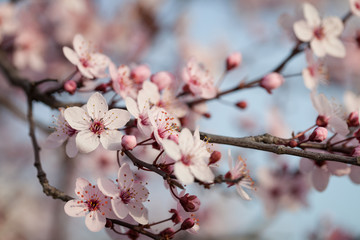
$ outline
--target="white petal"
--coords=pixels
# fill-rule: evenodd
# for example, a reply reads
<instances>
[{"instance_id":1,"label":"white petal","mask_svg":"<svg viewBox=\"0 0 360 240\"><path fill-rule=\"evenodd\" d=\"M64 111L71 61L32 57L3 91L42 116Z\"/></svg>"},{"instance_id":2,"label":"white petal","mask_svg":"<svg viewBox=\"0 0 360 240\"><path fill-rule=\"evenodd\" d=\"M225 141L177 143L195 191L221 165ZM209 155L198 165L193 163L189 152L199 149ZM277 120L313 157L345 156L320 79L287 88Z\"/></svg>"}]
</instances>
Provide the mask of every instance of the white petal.
<instances>
[{"instance_id":1,"label":"white petal","mask_svg":"<svg viewBox=\"0 0 360 240\"><path fill-rule=\"evenodd\" d=\"M69 136L61 131L56 131L52 133L48 136L48 137L45 142L42 146L46 148L50 148L50 149L59 147L68 137Z\"/></svg>"},{"instance_id":2,"label":"white petal","mask_svg":"<svg viewBox=\"0 0 360 240\"><path fill-rule=\"evenodd\" d=\"M65 119L73 129L80 130L84 130L89 129L91 122L91 120L87 114L85 110L79 107L70 107L64 110L64 117Z\"/></svg>"},{"instance_id":3,"label":"white petal","mask_svg":"<svg viewBox=\"0 0 360 240\"><path fill-rule=\"evenodd\" d=\"M189 129L185 128L184 128L179 135L179 146L182 154L187 153L189 153L194 146L194 139L192 134Z\"/></svg>"},{"instance_id":4,"label":"white petal","mask_svg":"<svg viewBox=\"0 0 360 240\"><path fill-rule=\"evenodd\" d=\"M133 174L128 164L126 163L125 163L119 168L118 175L118 183L120 187L122 190L126 190L130 188L132 185L134 181L134 179Z\"/></svg>"},{"instance_id":5,"label":"white petal","mask_svg":"<svg viewBox=\"0 0 360 240\"><path fill-rule=\"evenodd\" d=\"M180 182L184 184L188 184L193 183L194 179L194 177L191 173L189 167L185 166L182 162L176 162L174 165L174 173L177 178Z\"/></svg>"},{"instance_id":6,"label":"white petal","mask_svg":"<svg viewBox=\"0 0 360 240\"><path fill-rule=\"evenodd\" d=\"M251 198L244 190L240 185L241 184L237 184L236 187L237 191L239 194L242 199L243 197L243 199L248 201L252 199Z\"/></svg>"},{"instance_id":7,"label":"white petal","mask_svg":"<svg viewBox=\"0 0 360 240\"><path fill-rule=\"evenodd\" d=\"M86 131L81 131L77 134L76 139L76 143L77 147L81 152L86 153L90 152L96 149L98 146L100 142L98 136L88 130L84 130Z\"/></svg>"},{"instance_id":8,"label":"white petal","mask_svg":"<svg viewBox=\"0 0 360 240\"><path fill-rule=\"evenodd\" d=\"M73 45L74 49L79 56L83 55L83 53L88 53L88 45L84 43L87 43L81 34L76 34L74 37L73 41Z\"/></svg>"},{"instance_id":9,"label":"white petal","mask_svg":"<svg viewBox=\"0 0 360 240\"><path fill-rule=\"evenodd\" d=\"M327 54L332 55L330 56L341 58L345 57L346 53L346 50L344 45L338 38L332 37L327 37L327 38L323 40L323 46Z\"/></svg>"},{"instance_id":10,"label":"white petal","mask_svg":"<svg viewBox=\"0 0 360 240\"><path fill-rule=\"evenodd\" d=\"M120 218L120 219L124 219L129 213L128 206L124 204L120 198L116 198L111 200L112 208L116 216Z\"/></svg>"},{"instance_id":11,"label":"white petal","mask_svg":"<svg viewBox=\"0 0 360 240\"><path fill-rule=\"evenodd\" d=\"M301 20L294 23L293 28L295 34L298 39L304 42L309 42L313 37L313 30L308 24L308 23L303 20Z\"/></svg>"},{"instance_id":12,"label":"white petal","mask_svg":"<svg viewBox=\"0 0 360 240\"><path fill-rule=\"evenodd\" d=\"M314 90L317 86L317 79L312 76L308 68L304 68L306 69L303 69L302 74L304 81L304 85L310 90Z\"/></svg>"},{"instance_id":13,"label":"white petal","mask_svg":"<svg viewBox=\"0 0 360 240\"><path fill-rule=\"evenodd\" d=\"M328 184L330 175L328 171L323 170L322 168L316 167L315 168L312 172L312 182L315 189L321 192L325 190Z\"/></svg>"},{"instance_id":14,"label":"white petal","mask_svg":"<svg viewBox=\"0 0 360 240\"><path fill-rule=\"evenodd\" d=\"M121 150L122 148L121 141L122 143L122 138L123 134L120 131L116 130L105 130L100 136L100 142L101 142L103 147L108 150Z\"/></svg>"},{"instance_id":15,"label":"white petal","mask_svg":"<svg viewBox=\"0 0 360 240\"><path fill-rule=\"evenodd\" d=\"M137 104L134 99L130 98L131 97L126 97L125 102L127 110L136 118L140 117L139 116L139 110Z\"/></svg>"},{"instance_id":16,"label":"white petal","mask_svg":"<svg viewBox=\"0 0 360 240\"><path fill-rule=\"evenodd\" d=\"M63 52L65 56L72 64L77 65L79 64L79 58L77 54L71 49L68 47L63 47Z\"/></svg>"},{"instance_id":17,"label":"white petal","mask_svg":"<svg viewBox=\"0 0 360 240\"><path fill-rule=\"evenodd\" d=\"M176 161L181 159L181 154L179 146L173 141L172 140L164 139L162 143L164 149L167 155L171 158Z\"/></svg>"},{"instance_id":18,"label":"white petal","mask_svg":"<svg viewBox=\"0 0 360 240\"><path fill-rule=\"evenodd\" d=\"M326 54L325 47L324 49L323 42L315 38L311 40L310 45L312 50L317 57L324 57Z\"/></svg>"},{"instance_id":19,"label":"white petal","mask_svg":"<svg viewBox=\"0 0 360 240\"><path fill-rule=\"evenodd\" d=\"M360 167L358 166L356 166L352 165L351 167L351 171L349 175L350 178L353 183L360 184Z\"/></svg>"},{"instance_id":20,"label":"white petal","mask_svg":"<svg viewBox=\"0 0 360 240\"><path fill-rule=\"evenodd\" d=\"M336 37L340 35L343 31L344 27L343 22L337 17L327 17L329 18L325 18L322 23L324 30L325 35L328 36L334 36Z\"/></svg>"},{"instance_id":21,"label":"white petal","mask_svg":"<svg viewBox=\"0 0 360 240\"><path fill-rule=\"evenodd\" d=\"M213 182L214 178L214 175L209 166L200 159L190 166L190 170L193 175L198 179L201 181L208 183Z\"/></svg>"},{"instance_id":22,"label":"white petal","mask_svg":"<svg viewBox=\"0 0 360 240\"><path fill-rule=\"evenodd\" d=\"M76 200L71 200L66 203L64 207L65 213L70 216L73 217L81 217L86 215L87 212L88 214L88 208L86 204L84 203L79 202L81 201L74 199Z\"/></svg>"},{"instance_id":23,"label":"white petal","mask_svg":"<svg viewBox=\"0 0 360 240\"><path fill-rule=\"evenodd\" d=\"M329 170L333 175L340 176L348 175L350 172L350 168L347 164L338 162L327 161L327 165Z\"/></svg>"},{"instance_id":24,"label":"white petal","mask_svg":"<svg viewBox=\"0 0 360 240\"><path fill-rule=\"evenodd\" d=\"M90 79L93 79L94 77L89 70L89 68L86 68L82 65L84 64L78 63L80 64L77 64L78 69L83 76Z\"/></svg>"},{"instance_id":25,"label":"white petal","mask_svg":"<svg viewBox=\"0 0 360 240\"><path fill-rule=\"evenodd\" d=\"M160 100L160 95L159 90L156 84L153 83L149 81L145 81L143 84L142 88L146 91L146 94L150 100L150 102L156 105Z\"/></svg>"},{"instance_id":26,"label":"white petal","mask_svg":"<svg viewBox=\"0 0 360 240\"><path fill-rule=\"evenodd\" d=\"M108 110L108 105L105 98L99 93L97 92L90 97L87 103L87 109L88 113L92 119L97 120L98 120L102 119Z\"/></svg>"},{"instance_id":27,"label":"white petal","mask_svg":"<svg viewBox=\"0 0 360 240\"><path fill-rule=\"evenodd\" d=\"M304 16L307 22L312 28L317 27L320 25L321 21L319 14L316 8L312 5L308 3L304 3Z\"/></svg>"},{"instance_id":28,"label":"white petal","mask_svg":"<svg viewBox=\"0 0 360 240\"><path fill-rule=\"evenodd\" d=\"M299 168L300 172L304 174L310 173L313 169L315 165L314 166L314 161L306 158L302 158L300 161Z\"/></svg>"},{"instance_id":29,"label":"white petal","mask_svg":"<svg viewBox=\"0 0 360 240\"><path fill-rule=\"evenodd\" d=\"M120 192L117 186L114 182L107 178L99 178L97 181L97 183L98 187L103 194L107 196L115 198L119 196Z\"/></svg>"},{"instance_id":30,"label":"white petal","mask_svg":"<svg viewBox=\"0 0 360 240\"><path fill-rule=\"evenodd\" d=\"M86 216L85 220L85 224L89 230L93 232L97 232L101 230L105 227L106 221L106 217L102 215L99 211L92 211Z\"/></svg>"},{"instance_id":31,"label":"white petal","mask_svg":"<svg viewBox=\"0 0 360 240\"><path fill-rule=\"evenodd\" d=\"M128 111L120 109L112 109L108 111L107 111L104 116L103 118L103 122L106 128L111 129L117 129L123 127L130 119L130 114Z\"/></svg>"},{"instance_id":32,"label":"white petal","mask_svg":"<svg viewBox=\"0 0 360 240\"><path fill-rule=\"evenodd\" d=\"M142 203L140 203L130 202L128 205L129 213L133 218L136 221L141 224L147 224L148 222L147 214L147 210Z\"/></svg>"},{"instance_id":33,"label":"white petal","mask_svg":"<svg viewBox=\"0 0 360 240\"><path fill-rule=\"evenodd\" d=\"M143 202L146 201L147 198L149 193L146 187L141 184L137 183L134 183L132 187L131 186L131 191L136 193L136 200L139 201Z\"/></svg>"},{"instance_id":34,"label":"white petal","mask_svg":"<svg viewBox=\"0 0 360 240\"><path fill-rule=\"evenodd\" d=\"M76 135L74 135L70 137L69 138L66 145L66 153L68 157L73 158L77 155L78 151L76 144Z\"/></svg>"},{"instance_id":35,"label":"white petal","mask_svg":"<svg viewBox=\"0 0 360 240\"><path fill-rule=\"evenodd\" d=\"M346 136L349 132L349 130L346 121L342 119L335 115L334 115L329 118L329 127L336 133L341 134L339 135Z\"/></svg>"}]
</instances>

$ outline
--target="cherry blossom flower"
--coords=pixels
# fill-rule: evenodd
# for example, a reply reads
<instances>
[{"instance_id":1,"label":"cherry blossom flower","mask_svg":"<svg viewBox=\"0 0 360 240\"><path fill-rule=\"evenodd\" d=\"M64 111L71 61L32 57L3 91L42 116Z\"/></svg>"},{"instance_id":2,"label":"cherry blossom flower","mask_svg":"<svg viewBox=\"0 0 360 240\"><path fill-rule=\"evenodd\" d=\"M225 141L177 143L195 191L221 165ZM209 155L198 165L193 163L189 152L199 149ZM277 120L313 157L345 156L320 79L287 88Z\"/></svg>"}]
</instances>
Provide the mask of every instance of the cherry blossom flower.
<instances>
[{"instance_id":1,"label":"cherry blossom flower","mask_svg":"<svg viewBox=\"0 0 360 240\"><path fill-rule=\"evenodd\" d=\"M348 114L349 113L356 111L359 111L360 107L360 96L358 96L351 91L346 91L344 95L344 105Z\"/></svg>"},{"instance_id":2,"label":"cherry blossom flower","mask_svg":"<svg viewBox=\"0 0 360 240\"><path fill-rule=\"evenodd\" d=\"M214 85L212 76L210 76L209 72L198 62L193 58L187 63L187 64L185 68L183 70L182 75L183 81L188 85L190 92L196 96L199 96L203 98L208 99L215 97L217 93L217 90Z\"/></svg>"},{"instance_id":3,"label":"cherry blossom flower","mask_svg":"<svg viewBox=\"0 0 360 240\"><path fill-rule=\"evenodd\" d=\"M307 68L303 69L302 74L304 81L305 86L309 89L312 90L316 89L320 82L326 84L328 79L327 74L327 70L323 63L319 59L315 59L311 51L307 50L305 51L307 63L308 64Z\"/></svg>"},{"instance_id":4,"label":"cherry blossom flower","mask_svg":"<svg viewBox=\"0 0 360 240\"><path fill-rule=\"evenodd\" d=\"M121 97L125 99L127 97L136 98L137 92L136 86L134 84L132 79L130 79L130 70L128 66L124 65L118 66L120 67L116 69L116 67L114 63L110 62L109 67L109 72L112 80L112 84L115 92L119 94Z\"/></svg>"},{"instance_id":5,"label":"cherry blossom flower","mask_svg":"<svg viewBox=\"0 0 360 240\"><path fill-rule=\"evenodd\" d=\"M178 137L178 133L180 125L180 121L176 118L170 114L164 109L160 108L155 109L149 113L149 118L151 123L154 136L158 144L162 145L163 140L166 139L172 139L170 138L177 139Z\"/></svg>"},{"instance_id":6,"label":"cherry blossom flower","mask_svg":"<svg viewBox=\"0 0 360 240\"><path fill-rule=\"evenodd\" d=\"M345 120L342 117L342 110L336 103L332 102L329 101L324 94L320 94L318 95L314 90L311 94L311 96L312 104L319 114L318 121L320 117L324 123L325 124L320 127L326 127L331 131L339 134L345 136L349 133L348 127Z\"/></svg>"},{"instance_id":7,"label":"cherry blossom flower","mask_svg":"<svg viewBox=\"0 0 360 240\"><path fill-rule=\"evenodd\" d=\"M304 3L304 14L305 20L301 20L294 23L293 27L295 34L300 41L306 42L310 42L311 49L314 51L315 55L319 57L323 57L327 54L336 57L344 57L346 53L345 48L342 42L338 38L341 34L344 27L342 22L340 18L336 17L330 17L321 19L318 12L314 6L308 3Z\"/></svg>"},{"instance_id":8,"label":"cherry blossom flower","mask_svg":"<svg viewBox=\"0 0 360 240\"><path fill-rule=\"evenodd\" d=\"M180 222L184 221L184 220L189 218L193 220L195 223L193 227L189 229L186 230L190 233L196 234L194 233L196 233L200 230L199 221L194 211L190 212L185 210L184 208L179 201L177 204L177 208L176 210L180 219ZM179 198L183 198L186 194L185 195L185 190L184 190L180 192L178 196Z\"/></svg>"},{"instance_id":9,"label":"cherry blossom flower","mask_svg":"<svg viewBox=\"0 0 360 240\"><path fill-rule=\"evenodd\" d=\"M177 144L173 141L169 140L163 140L163 146L165 151L172 159L176 161L174 165L174 173L177 178L184 184L189 184L193 182L195 178L208 183L213 181L214 175L208 165L206 161L208 161L210 154L206 148L205 144L200 138L199 129L195 130L194 134L193 136L188 128L184 128L179 135L179 144Z\"/></svg>"},{"instance_id":10,"label":"cherry blossom flower","mask_svg":"<svg viewBox=\"0 0 360 240\"><path fill-rule=\"evenodd\" d=\"M75 157L77 155L78 151L75 140L78 131L72 128L65 119L64 116L64 108L59 108L60 114L55 123L57 126L55 127L56 131L49 135L44 145L45 148L56 148L63 144L67 139L66 150L66 154L71 158Z\"/></svg>"},{"instance_id":11,"label":"cherry blossom flower","mask_svg":"<svg viewBox=\"0 0 360 240\"><path fill-rule=\"evenodd\" d=\"M329 161L325 161L317 162L309 159L303 158L302 158L300 162L299 170L304 174L311 174L311 178L313 185L316 190L321 192L325 190L329 182L330 175L342 176L347 175L350 173L350 168L347 164L336 162Z\"/></svg>"},{"instance_id":12,"label":"cherry blossom flower","mask_svg":"<svg viewBox=\"0 0 360 240\"><path fill-rule=\"evenodd\" d=\"M1 19L0 26L0 40L1 42L4 37L4 36L14 34L16 31L18 27L18 24L16 20L14 4L3 2L0 6L0 15Z\"/></svg>"},{"instance_id":13,"label":"cherry blossom flower","mask_svg":"<svg viewBox=\"0 0 360 240\"><path fill-rule=\"evenodd\" d=\"M169 72L164 71L160 71L152 75L151 76L150 80L155 84L156 84L160 91L167 88L171 86L171 85L175 80L175 76Z\"/></svg>"},{"instance_id":14,"label":"cherry blossom flower","mask_svg":"<svg viewBox=\"0 0 360 240\"><path fill-rule=\"evenodd\" d=\"M352 182L356 184L360 184L360 166L358 166L352 165L350 168L350 172L349 177Z\"/></svg>"},{"instance_id":15,"label":"cherry blossom flower","mask_svg":"<svg viewBox=\"0 0 360 240\"><path fill-rule=\"evenodd\" d=\"M98 93L94 93L89 99L86 106L86 110L79 107L71 107L66 109L64 113L64 117L72 128L78 130L78 133L76 137L76 144L79 150L85 153L95 150L101 142L104 148L111 150L118 150L122 148L121 145L122 133L116 129L123 127L130 119L130 114L126 110L118 109L114 109L108 110L108 106L104 97Z\"/></svg>"},{"instance_id":16,"label":"cherry blossom flower","mask_svg":"<svg viewBox=\"0 0 360 240\"><path fill-rule=\"evenodd\" d=\"M110 199L106 196L101 193L96 185L93 185L85 179L81 178L77 178L75 192L78 198L67 202L64 207L65 213L72 217L81 217L85 216L85 223L87 227L90 231L97 232L104 228L106 223L106 218L110 216L112 211L110 204Z\"/></svg>"},{"instance_id":17,"label":"cherry blossom flower","mask_svg":"<svg viewBox=\"0 0 360 240\"><path fill-rule=\"evenodd\" d=\"M354 15L360 16L360 0L350 0L350 6L351 10Z\"/></svg>"},{"instance_id":18,"label":"cherry blossom flower","mask_svg":"<svg viewBox=\"0 0 360 240\"><path fill-rule=\"evenodd\" d=\"M66 58L74 65L76 65L81 74L86 77L91 79L94 78L102 78L107 76L105 71L109 63L108 57L96 51L90 42L85 40L81 34L76 34L73 40L73 44L74 50L68 47L63 47L63 52Z\"/></svg>"},{"instance_id":19,"label":"cherry blossom flower","mask_svg":"<svg viewBox=\"0 0 360 240\"><path fill-rule=\"evenodd\" d=\"M254 186L254 183L251 178L249 174L249 170L247 168L245 161L239 156L237 161L234 167L233 166L233 159L231 155L231 151L229 148L228 153L229 157L228 160L229 168L230 170L225 174L225 178L234 180L236 179L243 178L236 183L229 182L227 183L229 187L235 185L238 193L244 200L251 200L251 197L245 192L243 188L252 189L254 189L253 184Z\"/></svg>"},{"instance_id":20,"label":"cherry blossom flower","mask_svg":"<svg viewBox=\"0 0 360 240\"><path fill-rule=\"evenodd\" d=\"M147 210L142 203L147 200L149 192L142 184L142 182L139 183L134 180L133 174L128 164L124 163L119 169L117 183L118 181L118 186L112 181L106 178L99 178L97 181L100 190L107 196L111 197L111 202L112 208L116 216L122 219L129 215L136 221L141 224L147 224L148 222Z\"/></svg>"}]
</instances>

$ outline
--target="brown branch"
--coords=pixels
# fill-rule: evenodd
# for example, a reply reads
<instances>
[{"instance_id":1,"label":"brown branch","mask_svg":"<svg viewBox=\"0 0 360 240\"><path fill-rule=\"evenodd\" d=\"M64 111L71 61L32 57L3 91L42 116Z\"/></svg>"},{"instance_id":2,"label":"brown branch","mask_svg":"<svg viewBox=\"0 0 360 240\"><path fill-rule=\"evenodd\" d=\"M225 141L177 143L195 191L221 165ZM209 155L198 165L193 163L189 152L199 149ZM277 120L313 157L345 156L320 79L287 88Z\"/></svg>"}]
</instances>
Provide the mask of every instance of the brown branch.
<instances>
[{"instance_id":1,"label":"brown branch","mask_svg":"<svg viewBox=\"0 0 360 240\"><path fill-rule=\"evenodd\" d=\"M126 222L120 220L114 219L106 219L112 222L114 224L120 225L133 230L149 237L153 239L160 240L166 239L162 237L149 231L145 230L143 226L141 225L136 225L130 224Z\"/></svg>"},{"instance_id":2,"label":"brown branch","mask_svg":"<svg viewBox=\"0 0 360 240\"><path fill-rule=\"evenodd\" d=\"M222 136L205 133L200 133L201 139L206 139L210 143L214 143L223 144L241 147L246 148L255 149L263 151L270 152L277 154L283 154L307 158L312 159L318 161L331 161L340 162L360 166L360 157L352 157L329 153L322 153L305 150L301 149L297 149L285 146L289 141L289 139L280 138L267 134L256 136L245 137L239 138ZM307 143L305 144L300 144L299 147L302 148L311 148L324 150L326 151L328 147L326 144ZM351 150L349 149L333 148L330 150L347 153Z\"/></svg>"}]
</instances>

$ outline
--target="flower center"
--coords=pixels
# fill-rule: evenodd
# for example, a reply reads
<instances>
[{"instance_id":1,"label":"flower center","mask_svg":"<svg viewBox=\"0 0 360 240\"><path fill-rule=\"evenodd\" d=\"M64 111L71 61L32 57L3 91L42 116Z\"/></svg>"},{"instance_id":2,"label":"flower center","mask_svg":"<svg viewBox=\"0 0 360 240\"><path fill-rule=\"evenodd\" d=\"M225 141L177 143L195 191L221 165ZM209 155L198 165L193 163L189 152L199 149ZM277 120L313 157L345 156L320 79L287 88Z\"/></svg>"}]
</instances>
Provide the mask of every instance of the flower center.
<instances>
[{"instance_id":1,"label":"flower center","mask_svg":"<svg viewBox=\"0 0 360 240\"><path fill-rule=\"evenodd\" d=\"M95 134L99 135L104 131L105 127L103 123L101 122L103 121L94 121L90 127L90 131L94 133Z\"/></svg>"},{"instance_id":2,"label":"flower center","mask_svg":"<svg viewBox=\"0 0 360 240\"><path fill-rule=\"evenodd\" d=\"M318 40L322 40L325 36L324 30L323 27L319 27L314 30L314 35Z\"/></svg>"},{"instance_id":3,"label":"flower center","mask_svg":"<svg viewBox=\"0 0 360 240\"><path fill-rule=\"evenodd\" d=\"M87 201L88 210L90 211L94 211L99 210L100 202L99 200L95 199L89 199L91 200Z\"/></svg>"},{"instance_id":4,"label":"flower center","mask_svg":"<svg viewBox=\"0 0 360 240\"><path fill-rule=\"evenodd\" d=\"M359 10L360 10L360 1L357 1L355 4L355 8Z\"/></svg>"},{"instance_id":5,"label":"flower center","mask_svg":"<svg viewBox=\"0 0 360 240\"><path fill-rule=\"evenodd\" d=\"M128 204L130 202L131 198L131 194L129 190L125 191L121 191L120 196L121 199L124 204Z\"/></svg>"},{"instance_id":6,"label":"flower center","mask_svg":"<svg viewBox=\"0 0 360 240\"><path fill-rule=\"evenodd\" d=\"M78 131L74 129L67 123L65 123L65 129L66 129L65 131L67 135L71 137L72 136Z\"/></svg>"},{"instance_id":7,"label":"flower center","mask_svg":"<svg viewBox=\"0 0 360 240\"><path fill-rule=\"evenodd\" d=\"M86 68L90 66L89 61L85 58L81 58L80 61L82 65Z\"/></svg>"},{"instance_id":8,"label":"flower center","mask_svg":"<svg viewBox=\"0 0 360 240\"><path fill-rule=\"evenodd\" d=\"M182 155L181 160L181 161L184 165L189 166L191 163L192 156L188 155Z\"/></svg>"}]
</instances>

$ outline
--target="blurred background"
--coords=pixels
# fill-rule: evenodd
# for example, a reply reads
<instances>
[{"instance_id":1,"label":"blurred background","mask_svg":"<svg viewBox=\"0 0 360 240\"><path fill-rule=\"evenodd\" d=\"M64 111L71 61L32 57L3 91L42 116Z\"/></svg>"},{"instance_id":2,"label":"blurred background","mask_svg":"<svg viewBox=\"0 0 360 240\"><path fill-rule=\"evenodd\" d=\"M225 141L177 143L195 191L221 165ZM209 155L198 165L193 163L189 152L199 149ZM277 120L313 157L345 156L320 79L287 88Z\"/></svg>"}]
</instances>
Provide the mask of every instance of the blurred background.
<instances>
[{"instance_id":1,"label":"blurred background","mask_svg":"<svg viewBox=\"0 0 360 240\"><path fill-rule=\"evenodd\" d=\"M3 0L0 9L1 48L8 53L9 59L18 69L21 75L34 81L45 78L64 79L75 69L62 54L62 46L72 47L72 40L75 34L80 33L93 42L118 65L148 64L153 73L164 70L179 76L182 67L191 57L195 57L209 69L215 80L219 79L224 69L226 56L235 51L242 52L243 62L239 68L228 73L220 89L227 89L234 86L244 79L251 80L261 77L280 63L287 55L295 43L292 27L293 22L303 18L301 0L212 0L112 0L102 1L80 0L18 0L9 5ZM253 201L247 202L238 197L235 189L217 185L209 191L196 186L190 187L190 192L198 194L203 206L199 215L201 230L197 235L178 235L180 239L359 239L360 231L358 225L360 188L347 177L331 177L328 188L321 193L314 190L308 177L298 173L299 157L279 156L253 150L231 148L234 159L240 154L246 161L258 190L250 192ZM110 239L107 231L92 233L86 228L83 218L75 219L64 214L62 201L52 199L44 195L36 177L36 172L33 166L33 153L26 120L26 98L21 91L9 85L1 74L0 79L0 239L8 240L35 239ZM260 88L247 89L208 103L206 108L212 117L198 119L194 124L200 126L201 131L217 134L237 137L262 134L266 132L282 137L290 137L292 131L299 132L314 124L317 114L311 103L309 90L305 87L300 73L306 65L305 54L301 53L289 62L284 71L284 75L297 74L297 76L286 78L285 84L270 95ZM93 153L69 159L61 149L41 149L42 162L51 184L73 196L76 177L84 177L94 183L99 170L115 174L117 169L115 153L105 153L100 149ZM347 49L346 59L325 58L324 63L327 67L329 84L320 86L318 90L342 104L344 94L348 89L359 94L360 58L360 49L352 39L360 26L360 18L354 16L348 22L342 37ZM160 220L169 217L168 211L175 203L159 178L141 173L143 178L149 182L150 200L148 204L150 221ZM54 118L59 112L37 102L34 111L37 127L37 135L41 145L52 131ZM349 2L343 0L311 1L323 16L345 16L349 11ZM282 185L295 181L294 194L280 198L271 186ZM213 145L212 149L221 151L224 156L217 172L222 174L228 172L227 151L230 147ZM72 96L62 92L55 97L66 102L86 101L89 94L83 93ZM248 106L244 111L229 103L245 100ZM126 239L125 235L112 238L117 239ZM45 84L44 89L53 87Z\"/></svg>"}]
</instances>

